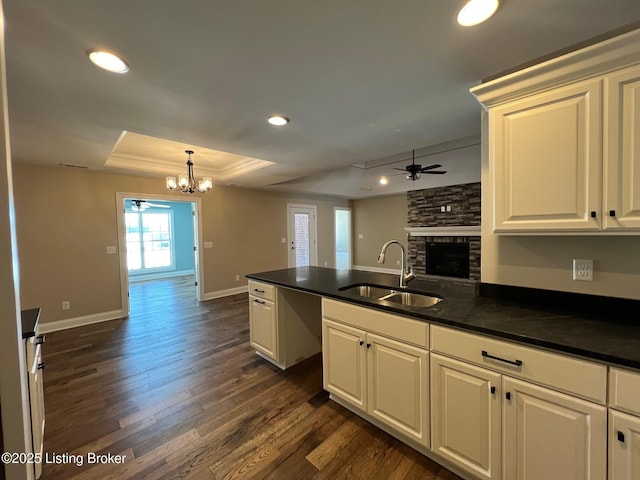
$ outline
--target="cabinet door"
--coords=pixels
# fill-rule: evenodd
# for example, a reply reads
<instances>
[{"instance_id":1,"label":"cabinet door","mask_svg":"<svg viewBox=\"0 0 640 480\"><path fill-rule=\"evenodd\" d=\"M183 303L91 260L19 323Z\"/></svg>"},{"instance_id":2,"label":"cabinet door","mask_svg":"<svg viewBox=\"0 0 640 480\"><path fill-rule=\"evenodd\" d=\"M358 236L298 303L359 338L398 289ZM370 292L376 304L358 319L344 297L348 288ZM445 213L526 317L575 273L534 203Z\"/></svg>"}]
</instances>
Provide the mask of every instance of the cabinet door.
<instances>
[{"instance_id":1,"label":"cabinet door","mask_svg":"<svg viewBox=\"0 0 640 480\"><path fill-rule=\"evenodd\" d=\"M606 479L607 416L605 407L538 386L507 377L503 377L504 411L503 455L505 468L503 473L504 479L515 480L602 480Z\"/></svg>"},{"instance_id":2,"label":"cabinet door","mask_svg":"<svg viewBox=\"0 0 640 480\"><path fill-rule=\"evenodd\" d=\"M323 381L324 389L360 409L366 410L366 359L365 332L348 326L325 319L323 319Z\"/></svg>"},{"instance_id":3,"label":"cabinet door","mask_svg":"<svg viewBox=\"0 0 640 480\"><path fill-rule=\"evenodd\" d=\"M273 302L250 296L250 307L249 311L250 315L250 343L252 347L273 359L278 361L278 348L277 319L275 305Z\"/></svg>"},{"instance_id":4,"label":"cabinet door","mask_svg":"<svg viewBox=\"0 0 640 480\"><path fill-rule=\"evenodd\" d=\"M633 416L619 412L615 410L610 410L609 417L609 480L634 480L640 478L640 417Z\"/></svg>"},{"instance_id":5,"label":"cabinet door","mask_svg":"<svg viewBox=\"0 0 640 480\"><path fill-rule=\"evenodd\" d=\"M429 414L428 410L429 384L428 351L424 350L373 334L367 334L366 341L368 353L368 413L398 431L410 437L425 446L429 446L430 435L429 430Z\"/></svg>"},{"instance_id":6,"label":"cabinet door","mask_svg":"<svg viewBox=\"0 0 640 480\"><path fill-rule=\"evenodd\" d=\"M490 166L493 170L494 206L494 231L499 232L590 230L599 230L602 204L602 161L601 80L590 80L528 97L491 109L489 116L490 128Z\"/></svg>"},{"instance_id":7,"label":"cabinet door","mask_svg":"<svg viewBox=\"0 0 640 480\"><path fill-rule=\"evenodd\" d=\"M431 353L431 386L432 436L431 449L480 479L501 479L501 473L501 374Z\"/></svg>"},{"instance_id":8,"label":"cabinet door","mask_svg":"<svg viewBox=\"0 0 640 480\"><path fill-rule=\"evenodd\" d=\"M605 143L605 172L606 176L605 195L604 229L640 229L640 66L637 65L605 77L606 92Z\"/></svg>"}]
</instances>

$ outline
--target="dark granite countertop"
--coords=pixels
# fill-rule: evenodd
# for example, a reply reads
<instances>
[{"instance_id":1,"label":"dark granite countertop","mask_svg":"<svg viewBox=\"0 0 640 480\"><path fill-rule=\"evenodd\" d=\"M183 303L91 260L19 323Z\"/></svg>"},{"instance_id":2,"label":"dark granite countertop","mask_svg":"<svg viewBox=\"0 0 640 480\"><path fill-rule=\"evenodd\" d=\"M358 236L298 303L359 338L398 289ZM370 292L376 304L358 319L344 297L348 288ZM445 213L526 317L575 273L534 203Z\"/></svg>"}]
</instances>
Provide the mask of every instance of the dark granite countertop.
<instances>
[{"instance_id":1,"label":"dark granite countertop","mask_svg":"<svg viewBox=\"0 0 640 480\"><path fill-rule=\"evenodd\" d=\"M589 311L581 310L569 303L560 307L537 305L527 302L479 296L477 285L468 282L415 280L409 282L409 290L432 293L444 299L430 308L410 307L390 302L367 298L338 290L351 284L366 283L394 287L398 286L398 275L394 275L352 270L339 270L317 267L303 267L250 274L248 278L323 296L425 320L435 324L445 325L531 345L543 347L608 363L640 369L640 302L626 300L624 312L613 310L608 314L596 309ZM576 295L568 294L567 299L574 300ZM635 310L630 312L629 306Z\"/></svg>"},{"instance_id":2,"label":"dark granite countertop","mask_svg":"<svg viewBox=\"0 0 640 480\"><path fill-rule=\"evenodd\" d=\"M21 312L22 334L22 338L25 339L35 336L38 322L40 314L40 308L31 308L33 309L22 310Z\"/></svg>"}]
</instances>

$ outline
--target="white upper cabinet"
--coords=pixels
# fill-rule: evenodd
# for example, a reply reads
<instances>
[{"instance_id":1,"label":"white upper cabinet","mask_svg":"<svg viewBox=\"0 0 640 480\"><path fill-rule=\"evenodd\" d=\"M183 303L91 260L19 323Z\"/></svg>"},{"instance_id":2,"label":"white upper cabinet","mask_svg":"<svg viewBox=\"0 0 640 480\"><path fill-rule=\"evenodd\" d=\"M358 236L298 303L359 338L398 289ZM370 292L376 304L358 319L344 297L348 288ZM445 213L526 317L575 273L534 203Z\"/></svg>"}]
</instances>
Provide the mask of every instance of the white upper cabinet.
<instances>
[{"instance_id":1,"label":"white upper cabinet","mask_svg":"<svg viewBox=\"0 0 640 480\"><path fill-rule=\"evenodd\" d=\"M601 203L601 173L602 166L601 143L601 80L591 80L511 102L491 110L489 116L489 132L493 155L495 231L579 229L599 230L598 213Z\"/></svg>"},{"instance_id":2,"label":"white upper cabinet","mask_svg":"<svg viewBox=\"0 0 640 480\"><path fill-rule=\"evenodd\" d=\"M493 190L493 229L496 233L517 234L640 234L640 48L640 28L622 35L482 84L470 90L488 111L487 142L484 149L488 156L490 185L485 185Z\"/></svg>"},{"instance_id":3,"label":"white upper cabinet","mask_svg":"<svg viewBox=\"0 0 640 480\"><path fill-rule=\"evenodd\" d=\"M640 64L604 77L606 89L605 146L604 154L605 168L605 197L604 228L609 230L634 228L640 230Z\"/></svg>"}]
</instances>

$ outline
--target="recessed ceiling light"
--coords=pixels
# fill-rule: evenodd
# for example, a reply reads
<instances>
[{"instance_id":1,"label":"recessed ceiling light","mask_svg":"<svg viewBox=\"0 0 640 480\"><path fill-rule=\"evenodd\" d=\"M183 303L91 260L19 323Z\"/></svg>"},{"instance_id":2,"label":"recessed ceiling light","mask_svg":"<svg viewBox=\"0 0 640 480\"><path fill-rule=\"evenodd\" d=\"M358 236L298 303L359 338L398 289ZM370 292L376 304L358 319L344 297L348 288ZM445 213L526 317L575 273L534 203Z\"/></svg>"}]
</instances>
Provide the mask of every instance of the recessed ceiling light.
<instances>
[{"instance_id":1,"label":"recessed ceiling light","mask_svg":"<svg viewBox=\"0 0 640 480\"><path fill-rule=\"evenodd\" d=\"M89 59L97 66L113 73L125 73L129 71L129 67L127 63L119 57L112 53L98 50L99 51L91 51L87 52Z\"/></svg>"},{"instance_id":2,"label":"recessed ceiling light","mask_svg":"<svg viewBox=\"0 0 640 480\"><path fill-rule=\"evenodd\" d=\"M267 120L269 124L276 126L282 126L288 124L290 120L287 118L283 116L277 115L272 115L274 116L270 116Z\"/></svg>"},{"instance_id":3,"label":"recessed ceiling light","mask_svg":"<svg viewBox=\"0 0 640 480\"><path fill-rule=\"evenodd\" d=\"M472 26L483 22L489 18L495 13L499 6L499 0L469 0L460 10L457 17L457 22L463 26Z\"/></svg>"},{"instance_id":4,"label":"recessed ceiling light","mask_svg":"<svg viewBox=\"0 0 640 480\"><path fill-rule=\"evenodd\" d=\"M388 178L383 176L379 180L379 184L382 185L387 185L388 183Z\"/></svg>"}]
</instances>

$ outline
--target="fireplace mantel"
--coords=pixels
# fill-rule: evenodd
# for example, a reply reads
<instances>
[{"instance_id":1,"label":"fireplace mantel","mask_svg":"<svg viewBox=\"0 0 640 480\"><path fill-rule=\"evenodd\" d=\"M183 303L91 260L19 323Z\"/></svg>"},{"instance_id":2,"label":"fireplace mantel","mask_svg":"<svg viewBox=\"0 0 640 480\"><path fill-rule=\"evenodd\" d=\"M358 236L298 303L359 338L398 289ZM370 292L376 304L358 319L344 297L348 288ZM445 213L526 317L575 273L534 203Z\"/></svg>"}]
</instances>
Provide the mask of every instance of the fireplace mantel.
<instances>
[{"instance_id":1,"label":"fireplace mantel","mask_svg":"<svg viewBox=\"0 0 640 480\"><path fill-rule=\"evenodd\" d=\"M474 226L470 225L467 226L453 226L431 227L408 227L404 229L410 236L444 236L448 237L459 236L481 236L481 228L478 224Z\"/></svg>"}]
</instances>

